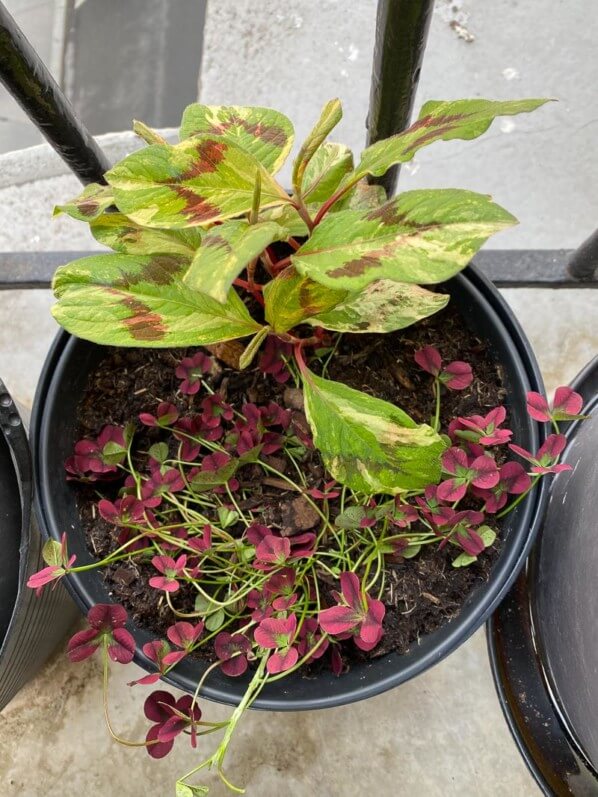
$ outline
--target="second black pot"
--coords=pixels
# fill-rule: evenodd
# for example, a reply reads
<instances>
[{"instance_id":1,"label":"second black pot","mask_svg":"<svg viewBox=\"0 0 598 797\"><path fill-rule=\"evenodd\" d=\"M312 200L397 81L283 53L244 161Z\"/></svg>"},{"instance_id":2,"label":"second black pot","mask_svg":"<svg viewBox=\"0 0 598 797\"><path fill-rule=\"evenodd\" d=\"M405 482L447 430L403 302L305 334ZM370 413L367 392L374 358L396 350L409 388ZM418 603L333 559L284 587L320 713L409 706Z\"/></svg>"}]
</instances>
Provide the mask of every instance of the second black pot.
<instances>
[{"instance_id":1,"label":"second black pot","mask_svg":"<svg viewBox=\"0 0 598 797\"><path fill-rule=\"evenodd\" d=\"M309 680L295 674L263 689L254 705L257 709L294 710L332 707L371 697L398 685L423 672L451 653L482 625L505 595L527 556L546 501L545 481L504 520L502 535L503 545L488 582L470 594L458 617L433 633L424 637L404 655L390 654L353 667L340 678L326 671ZM32 419L32 440L41 526L45 536L59 539L63 530L67 530L70 552L76 554L78 563L92 562L80 525L74 490L64 479L64 461L71 453L76 437L76 409L88 376L103 355L102 347L59 333L47 360L38 387ZM510 424L518 444L534 452L540 446L543 429L527 415L525 396L528 390L542 391L542 379L528 342L509 308L493 285L471 266L448 284L452 298L472 331L485 340L502 368L506 390ZM65 583L82 610L87 611L94 603L111 601L99 571L70 575ZM206 698L235 705L241 699L247 684L247 678L229 678L216 670L209 678L203 691ZM192 693L206 665L202 662L185 659L164 681ZM153 666L142 651L142 645L154 638L147 630L130 626L137 643L136 662L152 672Z\"/></svg>"},{"instance_id":2,"label":"second black pot","mask_svg":"<svg viewBox=\"0 0 598 797\"><path fill-rule=\"evenodd\" d=\"M26 586L28 578L43 567L42 548L43 543L32 507L32 468L24 418L5 385L0 379L0 664L0 711L12 700L19 691L41 668L62 640L75 621L77 614L75 606L61 584L55 585L53 590L47 587L39 597Z\"/></svg>"}]
</instances>

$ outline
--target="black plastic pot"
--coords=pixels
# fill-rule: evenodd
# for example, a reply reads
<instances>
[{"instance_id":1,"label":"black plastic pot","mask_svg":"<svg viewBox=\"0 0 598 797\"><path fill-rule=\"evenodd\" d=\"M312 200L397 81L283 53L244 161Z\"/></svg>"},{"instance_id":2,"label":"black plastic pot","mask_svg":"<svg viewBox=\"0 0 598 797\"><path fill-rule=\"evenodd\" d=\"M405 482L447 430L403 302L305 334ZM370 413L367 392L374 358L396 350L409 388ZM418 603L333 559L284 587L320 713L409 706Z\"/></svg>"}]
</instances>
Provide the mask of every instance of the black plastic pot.
<instances>
[{"instance_id":1,"label":"black plastic pot","mask_svg":"<svg viewBox=\"0 0 598 797\"><path fill-rule=\"evenodd\" d=\"M29 679L33 677L43 665L74 622L77 615L76 608L64 588L60 585L53 591L46 589L39 598L25 585L29 576L44 566L41 553L43 543L32 508L33 490L31 460L23 418L4 384L0 381L0 655L0 711L4 708Z\"/></svg>"},{"instance_id":2,"label":"black plastic pot","mask_svg":"<svg viewBox=\"0 0 598 797\"><path fill-rule=\"evenodd\" d=\"M537 783L546 795L573 795L583 797L598 795L598 581L598 522L596 518L596 499L598 487L598 362L597 357L576 379L572 385L584 398L586 420L571 423L566 430L568 444L563 457L574 469L556 476L550 491L550 503L540 534L526 566L507 597L488 624L488 641L492 670L502 708L516 743Z\"/></svg>"},{"instance_id":3,"label":"black plastic pot","mask_svg":"<svg viewBox=\"0 0 598 797\"><path fill-rule=\"evenodd\" d=\"M339 679L330 673L322 673L314 681L292 676L264 689L255 704L256 709L293 710L331 707L370 697L396 686L423 672L451 653L482 625L507 592L528 554L546 499L545 489L540 487L507 516L504 526L502 551L494 566L490 580L469 596L458 618L424 638L405 655L392 654L354 667ZM56 340L46 362L38 388L32 419L32 438L41 524L44 534L57 539L63 529L69 530L69 548L81 562L91 561L82 535L73 490L64 479L63 464L74 444L76 407L88 374L102 356L102 348L61 333ZM518 444L536 451L544 430L527 416L524 396L529 389L542 390L541 376L529 345L512 313L492 284L472 267L449 283L452 297L472 330L487 341L503 369L511 426ZM79 606L85 611L93 604L111 600L98 572L70 576L66 584ZM246 679L231 679L215 671L209 678L204 690L205 697L234 705L241 699L247 683ZM185 660L165 680L178 688L193 692L204 667L200 662ZM153 669L140 647L152 638L146 630L131 627L138 645L135 659L143 668Z\"/></svg>"}]
</instances>

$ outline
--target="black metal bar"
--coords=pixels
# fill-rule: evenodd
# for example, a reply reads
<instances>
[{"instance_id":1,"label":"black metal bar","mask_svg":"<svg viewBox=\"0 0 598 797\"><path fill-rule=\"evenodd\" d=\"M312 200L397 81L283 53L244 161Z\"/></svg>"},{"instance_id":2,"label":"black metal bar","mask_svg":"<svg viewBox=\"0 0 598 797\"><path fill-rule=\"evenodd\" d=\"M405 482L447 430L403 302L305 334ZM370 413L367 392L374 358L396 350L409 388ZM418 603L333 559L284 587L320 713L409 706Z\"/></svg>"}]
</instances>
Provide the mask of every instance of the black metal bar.
<instances>
[{"instance_id":1,"label":"black metal bar","mask_svg":"<svg viewBox=\"0 0 598 797\"><path fill-rule=\"evenodd\" d=\"M378 0L376 31L369 112L367 122L369 144L403 131L409 124L414 99L419 79L426 40L435 0ZM398 165L393 167L381 177L371 180L384 186L389 196L394 193L399 169Z\"/></svg>"},{"instance_id":2,"label":"black metal bar","mask_svg":"<svg viewBox=\"0 0 598 797\"><path fill-rule=\"evenodd\" d=\"M575 251L569 261L568 270L571 275L580 281L585 281L594 279L598 273L598 229L593 234L586 239Z\"/></svg>"},{"instance_id":3,"label":"black metal bar","mask_svg":"<svg viewBox=\"0 0 598 797\"><path fill-rule=\"evenodd\" d=\"M472 262L477 266L500 288L598 288L598 281L579 282L567 271L567 264L572 252L571 250L499 250L485 249L475 255Z\"/></svg>"},{"instance_id":4,"label":"black metal bar","mask_svg":"<svg viewBox=\"0 0 598 797\"><path fill-rule=\"evenodd\" d=\"M50 73L3 4L0 2L0 80L21 106L69 167L83 183L104 182L103 174L112 166L89 132L77 118L70 103L55 81Z\"/></svg>"},{"instance_id":5,"label":"black metal bar","mask_svg":"<svg viewBox=\"0 0 598 797\"><path fill-rule=\"evenodd\" d=\"M86 251L55 251L53 252L0 252L0 290L23 289L44 289L50 286L55 270L60 266L82 257L97 253Z\"/></svg>"},{"instance_id":6,"label":"black metal bar","mask_svg":"<svg viewBox=\"0 0 598 797\"><path fill-rule=\"evenodd\" d=\"M472 261L479 268L500 288L598 288L598 279L579 281L572 277L567 269L567 263L573 252L572 250L485 250L478 253ZM53 252L0 252L0 290L48 288L56 268L81 257L98 253L90 251L57 251Z\"/></svg>"}]
</instances>

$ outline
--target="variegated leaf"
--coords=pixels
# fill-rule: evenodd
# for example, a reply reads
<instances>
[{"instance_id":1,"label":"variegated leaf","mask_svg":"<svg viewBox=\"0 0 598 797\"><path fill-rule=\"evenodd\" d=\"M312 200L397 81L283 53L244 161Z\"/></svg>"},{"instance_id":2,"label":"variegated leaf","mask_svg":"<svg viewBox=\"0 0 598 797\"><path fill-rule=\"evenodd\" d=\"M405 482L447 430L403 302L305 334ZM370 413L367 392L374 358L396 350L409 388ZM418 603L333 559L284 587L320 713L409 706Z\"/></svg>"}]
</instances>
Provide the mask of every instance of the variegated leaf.
<instances>
[{"instance_id":1,"label":"variegated leaf","mask_svg":"<svg viewBox=\"0 0 598 797\"><path fill-rule=\"evenodd\" d=\"M236 144L256 158L270 173L275 173L282 166L293 144L294 132L292 124L288 118L281 113L272 109L260 107L230 106L215 106L192 104L185 109L180 130L181 140L194 136L216 136Z\"/></svg>"},{"instance_id":2,"label":"variegated leaf","mask_svg":"<svg viewBox=\"0 0 598 797\"><path fill-rule=\"evenodd\" d=\"M192 227L178 230L169 230L142 227L121 213L105 213L90 222L90 230L97 241L117 252L128 254L161 254L182 255L190 262L201 243L201 231L197 228Z\"/></svg>"},{"instance_id":3,"label":"variegated leaf","mask_svg":"<svg viewBox=\"0 0 598 797\"><path fill-rule=\"evenodd\" d=\"M339 202L332 206L331 212L340 209L343 202L346 201L346 208L358 210L372 210L384 204L387 200L387 196L384 187L374 184L369 184L364 178L355 184L352 191L344 196Z\"/></svg>"},{"instance_id":4,"label":"variegated leaf","mask_svg":"<svg viewBox=\"0 0 598 797\"><path fill-rule=\"evenodd\" d=\"M59 268L54 277L53 288L58 301L52 308L53 316L68 331L80 337L101 344L128 346L169 347L210 344L256 334L262 327L251 318L245 306L234 290L230 292L227 303L222 304L209 297L187 288L181 280L188 264L184 257L159 254L151 256L109 254L87 257Z\"/></svg>"},{"instance_id":5,"label":"variegated leaf","mask_svg":"<svg viewBox=\"0 0 598 797\"><path fill-rule=\"evenodd\" d=\"M228 294L233 282L250 261L258 257L267 246L275 241L283 240L288 237L288 232L282 227L274 222L264 222L253 225L243 220L230 220L220 225L216 226L204 235L202 246L198 250L183 280L188 287L208 295L220 302L226 302Z\"/></svg>"},{"instance_id":6,"label":"variegated leaf","mask_svg":"<svg viewBox=\"0 0 598 797\"><path fill-rule=\"evenodd\" d=\"M307 203L322 203L332 195L345 175L353 169L353 155L349 148L340 144L325 142L318 149L310 161L303 176L302 187L302 194Z\"/></svg>"},{"instance_id":7,"label":"variegated leaf","mask_svg":"<svg viewBox=\"0 0 598 797\"><path fill-rule=\"evenodd\" d=\"M295 207L289 204L285 204L277 207L267 208L260 212L259 217L260 221L270 221L275 222L286 229L290 236L299 237L306 237L308 234L307 226L303 220L299 215ZM317 211L318 206L312 206L310 215L313 217Z\"/></svg>"},{"instance_id":8,"label":"variegated leaf","mask_svg":"<svg viewBox=\"0 0 598 797\"><path fill-rule=\"evenodd\" d=\"M342 117L342 106L339 99L334 99L327 102L323 108L318 120L302 145L293 165L292 183L296 192L300 193L302 189L303 177L307 167L316 152L323 143L332 130L340 121Z\"/></svg>"},{"instance_id":9,"label":"variegated leaf","mask_svg":"<svg viewBox=\"0 0 598 797\"><path fill-rule=\"evenodd\" d=\"M375 143L364 150L360 162L354 172L346 177L345 184L351 184L368 174L381 176L393 165L411 160L419 149L436 141L458 139L470 140L476 138L485 132L496 117L531 112L550 100L544 99L526 99L510 101L493 101L481 99L469 99L453 101L429 101L423 105L418 120L405 131Z\"/></svg>"},{"instance_id":10,"label":"variegated leaf","mask_svg":"<svg viewBox=\"0 0 598 797\"><path fill-rule=\"evenodd\" d=\"M457 189L408 191L373 210L343 210L328 216L315 228L312 235L292 257L292 263L300 273L331 288L356 291L379 279L422 284L432 284L448 279L464 268L489 236L516 223L516 219L485 195Z\"/></svg>"},{"instance_id":11,"label":"variegated leaf","mask_svg":"<svg viewBox=\"0 0 598 797\"><path fill-rule=\"evenodd\" d=\"M154 145L133 153L107 172L106 178L113 189L115 202L120 211L142 226L165 228L178 228L208 224L251 211L257 172L261 177L261 208L290 202L289 197L255 158L233 143L222 139L193 137L174 146Z\"/></svg>"},{"instance_id":12,"label":"variegated leaf","mask_svg":"<svg viewBox=\"0 0 598 797\"><path fill-rule=\"evenodd\" d=\"M418 425L402 410L389 403L337 382L321 378L304 367L302 373L306 414L312 430L315 445L320 452L327 468L336 480L359 492L395 494L405 490L416 490L438 481L441 474L440 458L445 446L439 435L428 425Z\"/></svg>"},{"instance_id":13,"label":"variegated leaf","mask_svg":"<svg viewBox=\"0 0 598 797\"><path fill-rule=\"evenodd\" d=\"M252 362L264 340L271 331L270 326L264 326L253 337L244 350L239 359L239 369L242 370L248 367Z\"/></svg>"},{"instance_id":14,"label":"variegated leaf","mask_svg":"<svg viewBox=\"0 0 598 797\"><path fill-rule=\"evenodd\" d=\"M371 282L364 290L355 294L351 294L331 310L307 319L308 323L334 331L361 333L370 332L385 333L404 328L443 309L449 301L449 295L434 293L416 285L385 280Z\"/></svg>"},{"instance_id":15,"label":"variegated leaf","mask_svg":"<svg viewBox=\"0 0 598 797\"><path fill-rule=\"evenodd\" d=\"M81 194L63 205L59 205L54 208L54 216L64 213L78 220L89 221L96 218L106 210L110 206L114 204L113 192L110 186L93 183L86 186Z\"/></svg>"},{"instance_id":16,"label":"variegated leaf","mask_svg":"<svg viewBox=\"0 0 598 797\"><path fill-rule=\"evenodd\" d=\"M280 333L288 330L312 316L330 309L335 306L347 296L346 291L331 290L300 275L292 267L288 267L274 279L267 283L264 289L265 311L265 318L275 332Z\"/></svg>"}]
</instances>

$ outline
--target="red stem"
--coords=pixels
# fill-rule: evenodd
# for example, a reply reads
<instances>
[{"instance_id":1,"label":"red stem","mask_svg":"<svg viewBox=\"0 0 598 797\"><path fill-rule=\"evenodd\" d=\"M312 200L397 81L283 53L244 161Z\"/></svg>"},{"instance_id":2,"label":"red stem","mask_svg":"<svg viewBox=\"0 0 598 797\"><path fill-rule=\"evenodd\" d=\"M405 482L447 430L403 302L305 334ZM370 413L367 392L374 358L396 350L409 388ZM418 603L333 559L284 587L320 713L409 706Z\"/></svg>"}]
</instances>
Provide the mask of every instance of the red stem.
<instances>
[{"instance_id":1,"label":"red stem","mask_svg":"<svg viewBox=\"0 0 598 797\"><path fill-rule=\"evenodd\" d=\"M265 303L262 294L263 286L259 284L255 283L251 286L247 281L238 278L233 281L234 285L242 288L252 295L261 306L263 307Z\"/></svg>"},{"instance_id":2,"label":"red stem","mask_svg":"<svg viewBox=\"0 0 598 797\"><path fill-rule=\"evenodd\" d=\"M281 271L291 263L291 255L284 258L273 263L272 266L274 273L277 274Z\"/></svg>"},{"instance_id":3,"label":"red stem","mask_svg":"<svg viewBox=\"0 0 598 797\"><path fill-rule=\"evenodd\" d=\"M303 373L307 370L307 366L302 351L303 347L302 345L303 341L299 340L294 347L294 356L300 371Z\"/></svg>"},{"instance_id":4,"label":"red stem","mask_svg":"<svg viewBox=\"0 0 598 797\"><path fill-rule=\"evenodd\" d=\"M300 201L293 203L298 213L302 219L305 223L310 233L314 229L315 223L311 218L308 211L304 204Z\"/></svg>"},{"instance_id":5,"label":"red stem","mask_svg":"<svg viewBox=\"0 0 598 797\"><path fill-rule=\"evenodd\" d=\"M320 208L314 219L314 227L319 224L332 206L349 190L353 187L353 182L344 187L336 193L331 196Z\"/></svg>"}]
</instances>

